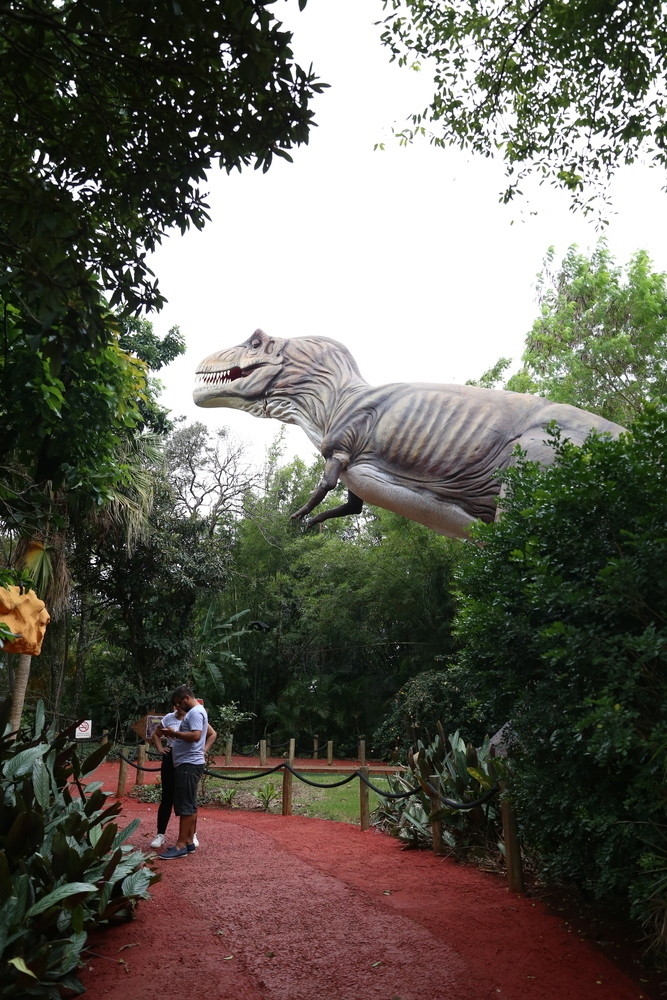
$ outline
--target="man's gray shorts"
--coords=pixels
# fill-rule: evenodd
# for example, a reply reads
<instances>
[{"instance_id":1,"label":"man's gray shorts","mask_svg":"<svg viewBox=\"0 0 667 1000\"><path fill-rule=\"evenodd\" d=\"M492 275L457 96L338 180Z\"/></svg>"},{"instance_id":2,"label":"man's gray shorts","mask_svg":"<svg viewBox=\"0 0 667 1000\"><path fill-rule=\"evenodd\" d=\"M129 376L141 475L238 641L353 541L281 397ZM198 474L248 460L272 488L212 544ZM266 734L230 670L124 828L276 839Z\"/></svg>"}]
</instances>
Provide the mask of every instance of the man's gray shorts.
<instances>
[{"instance_id":1,"label":"man's gray shorts","mask_svg":"<svg viewBox=\"0 0 667 1000\"><path fill-rule=\"evenodd\" d=\"M190 816L197 812L197 788L204 770L204 765L183 763L175 767L174 800L174 811L177 816Z\"/></svg>"}]
</instances>

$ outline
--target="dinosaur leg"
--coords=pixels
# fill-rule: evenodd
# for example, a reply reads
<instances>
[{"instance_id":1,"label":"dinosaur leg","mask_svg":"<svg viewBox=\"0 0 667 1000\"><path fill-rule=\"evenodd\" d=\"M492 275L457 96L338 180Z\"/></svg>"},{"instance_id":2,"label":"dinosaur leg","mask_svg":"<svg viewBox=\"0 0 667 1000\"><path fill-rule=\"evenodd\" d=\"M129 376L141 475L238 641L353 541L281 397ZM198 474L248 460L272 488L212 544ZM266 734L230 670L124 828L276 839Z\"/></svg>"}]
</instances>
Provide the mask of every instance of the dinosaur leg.
<instances>
[{"instance_id":1,"label":"dinosaur leg","mask_svg":"<svg viewBox=\"0 0 667 1000\"><path fill-rule=\"evenodd\" d=\"M350 490L348 490L348 498L346 503L320 513L312 518L308 518L306 522L306 528L310 528L314 524L320 523L328 519L342 517L347 515L358 514L361 512L363 505L363 500L357 496Z\"/></svg>"},{"instance_id":2,"label":"dinosaur leg","mask_svg":"<svg viewBox=\"0 0 667 1000\"><path fill-rule=\"evenodd\" d=\"M338 483L340 474L344 467L340 460L334 458L330 458L326 460L323 477L306 504L290 516L292 520L297 520L302 518L313 510Z\"/></svg>"},{"instance_id":3,"label":"dinosaur leg","mask_svg":"<svg viewBox=\"0 0 667 1000\"><path fill-rule=\"evenodd\" d=\"M367 503L374 504L423 524L440 534L456 538L468 538L468 529L475 519L453 503L442 500L425 488L421 489L410 489L369 463L357 463L348 467L341 476L345 484Z\"/></svg>"}]
</instances>

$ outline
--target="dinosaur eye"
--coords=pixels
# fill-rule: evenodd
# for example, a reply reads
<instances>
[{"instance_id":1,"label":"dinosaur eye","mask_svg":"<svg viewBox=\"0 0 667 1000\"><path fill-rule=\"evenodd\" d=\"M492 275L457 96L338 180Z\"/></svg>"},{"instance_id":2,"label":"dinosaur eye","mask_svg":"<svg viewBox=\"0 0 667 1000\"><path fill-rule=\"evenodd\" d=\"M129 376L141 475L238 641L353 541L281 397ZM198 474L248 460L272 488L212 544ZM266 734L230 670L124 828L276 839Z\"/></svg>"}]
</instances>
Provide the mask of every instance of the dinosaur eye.
<instances>
[{"instance_id":1,"label":"dinosaur eye","mask_svg":"<svg viewBox=\"0 0 667 1000\"><path fill-rule=\"evenodd\" d=\"M254 349L258 348L260 346L261 342L258 338L254 338L250 346Z\"/></svg>"}]
</instances>

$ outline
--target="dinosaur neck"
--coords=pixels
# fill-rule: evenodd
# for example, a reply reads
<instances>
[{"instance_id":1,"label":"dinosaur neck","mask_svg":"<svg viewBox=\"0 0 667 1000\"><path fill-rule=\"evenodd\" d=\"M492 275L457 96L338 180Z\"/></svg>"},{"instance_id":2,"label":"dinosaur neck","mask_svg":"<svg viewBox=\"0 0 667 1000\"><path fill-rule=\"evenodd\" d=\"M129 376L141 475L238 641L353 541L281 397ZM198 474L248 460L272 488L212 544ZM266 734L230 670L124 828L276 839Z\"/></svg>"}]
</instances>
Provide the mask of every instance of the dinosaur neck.
<instances>
[{"instance_id":1,"label":"dinosaur neck","mask_svg":"<svg viewBox=\"0 0 667 1000\"><path fill-rule=\"evenodd\" d=\"M342 401L357 390L363 389L369 384L357 373L350 370L336 370L318 366L300 374L298 385L276 384L266 398L265 415L289 423L298 425L307 435L314 445L319 448L332 416Z\"/></svg>"}]
</instances>

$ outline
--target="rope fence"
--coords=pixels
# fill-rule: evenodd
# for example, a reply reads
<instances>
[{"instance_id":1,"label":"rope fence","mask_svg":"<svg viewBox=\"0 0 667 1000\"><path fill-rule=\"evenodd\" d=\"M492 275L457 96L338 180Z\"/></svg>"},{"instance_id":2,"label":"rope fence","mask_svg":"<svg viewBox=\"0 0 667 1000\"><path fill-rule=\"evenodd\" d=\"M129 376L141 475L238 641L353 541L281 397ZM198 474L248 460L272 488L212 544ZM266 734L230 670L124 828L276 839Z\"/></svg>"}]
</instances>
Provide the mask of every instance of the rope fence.
<instances>
[{"instance_id":1,"label":"rope fence","mask_svg":"<svg viewBox=\"0 0 667 1000\"><path fill-rule=\"evenodd\" d=\"M381 798L388 800L403 800L419 794L426 794L430 800L432 815L442 806L455 811L469 811L481 807L504 790L503 783L496 783L476 800L467 802L456 801L442 794L437 774L426 779L418 777L419 785L407 787L403 792L390 792L377 786L370 778L370 768L364 764L339 780L318 782L297 771L293 766L295 748L293 740L289 740L289 759L250 774L221 773L206 767L203 773L215 779L234 782L255 781L282 772L282 816L292 816L292 796L293 778L311 787L322 789L343 787L358 778L360 801L360 825L363 832L370 828L370 810L369 795L370 789ZM507 799L502 799L501 808L509 891L524 892L524 885L516 816L513 808ZM137 784L143 784L144 773L158 773L162 768L146 766L147 744L138 745L135 761L120 751L118 783L116 797L121 799L125 794L128 765L137 771ZM433 850L438 855L445 853L441 821L433 819L431 823ZM266 762L266 747L260 742L260 755ZM105 741L116 743L107 736ZM227 747L231 751L230 740Z\"/></svg>"},{"instance_id":2,"label":"rope fence","mask_svg":"<svg viewBox=\"0 0 667 1000\"><path fill-rule=\"evenodd\" d=\"M222 774L205 767L203 774L221 780L241 782L256 780L276 773L282 769L306 785L322 789L341 787L357 778L366 786L384 799L400 800L425 791L451 809L468 811L479 807L499 793L500 788L497 783L480 798L471 802L458 802L442 795L438 789L429 781L424 781L425 788L421 785L412 787L401 793L390 793L374 784L365 773L369 768L356 769L340 780L331 782L317 782L296 771L288 762L284 761L271 768L247 775ZM161 771L161 767L148 767L135 761L120 753L120 760L140 772L156 773Z\"/></svg>"}]
</instances>

